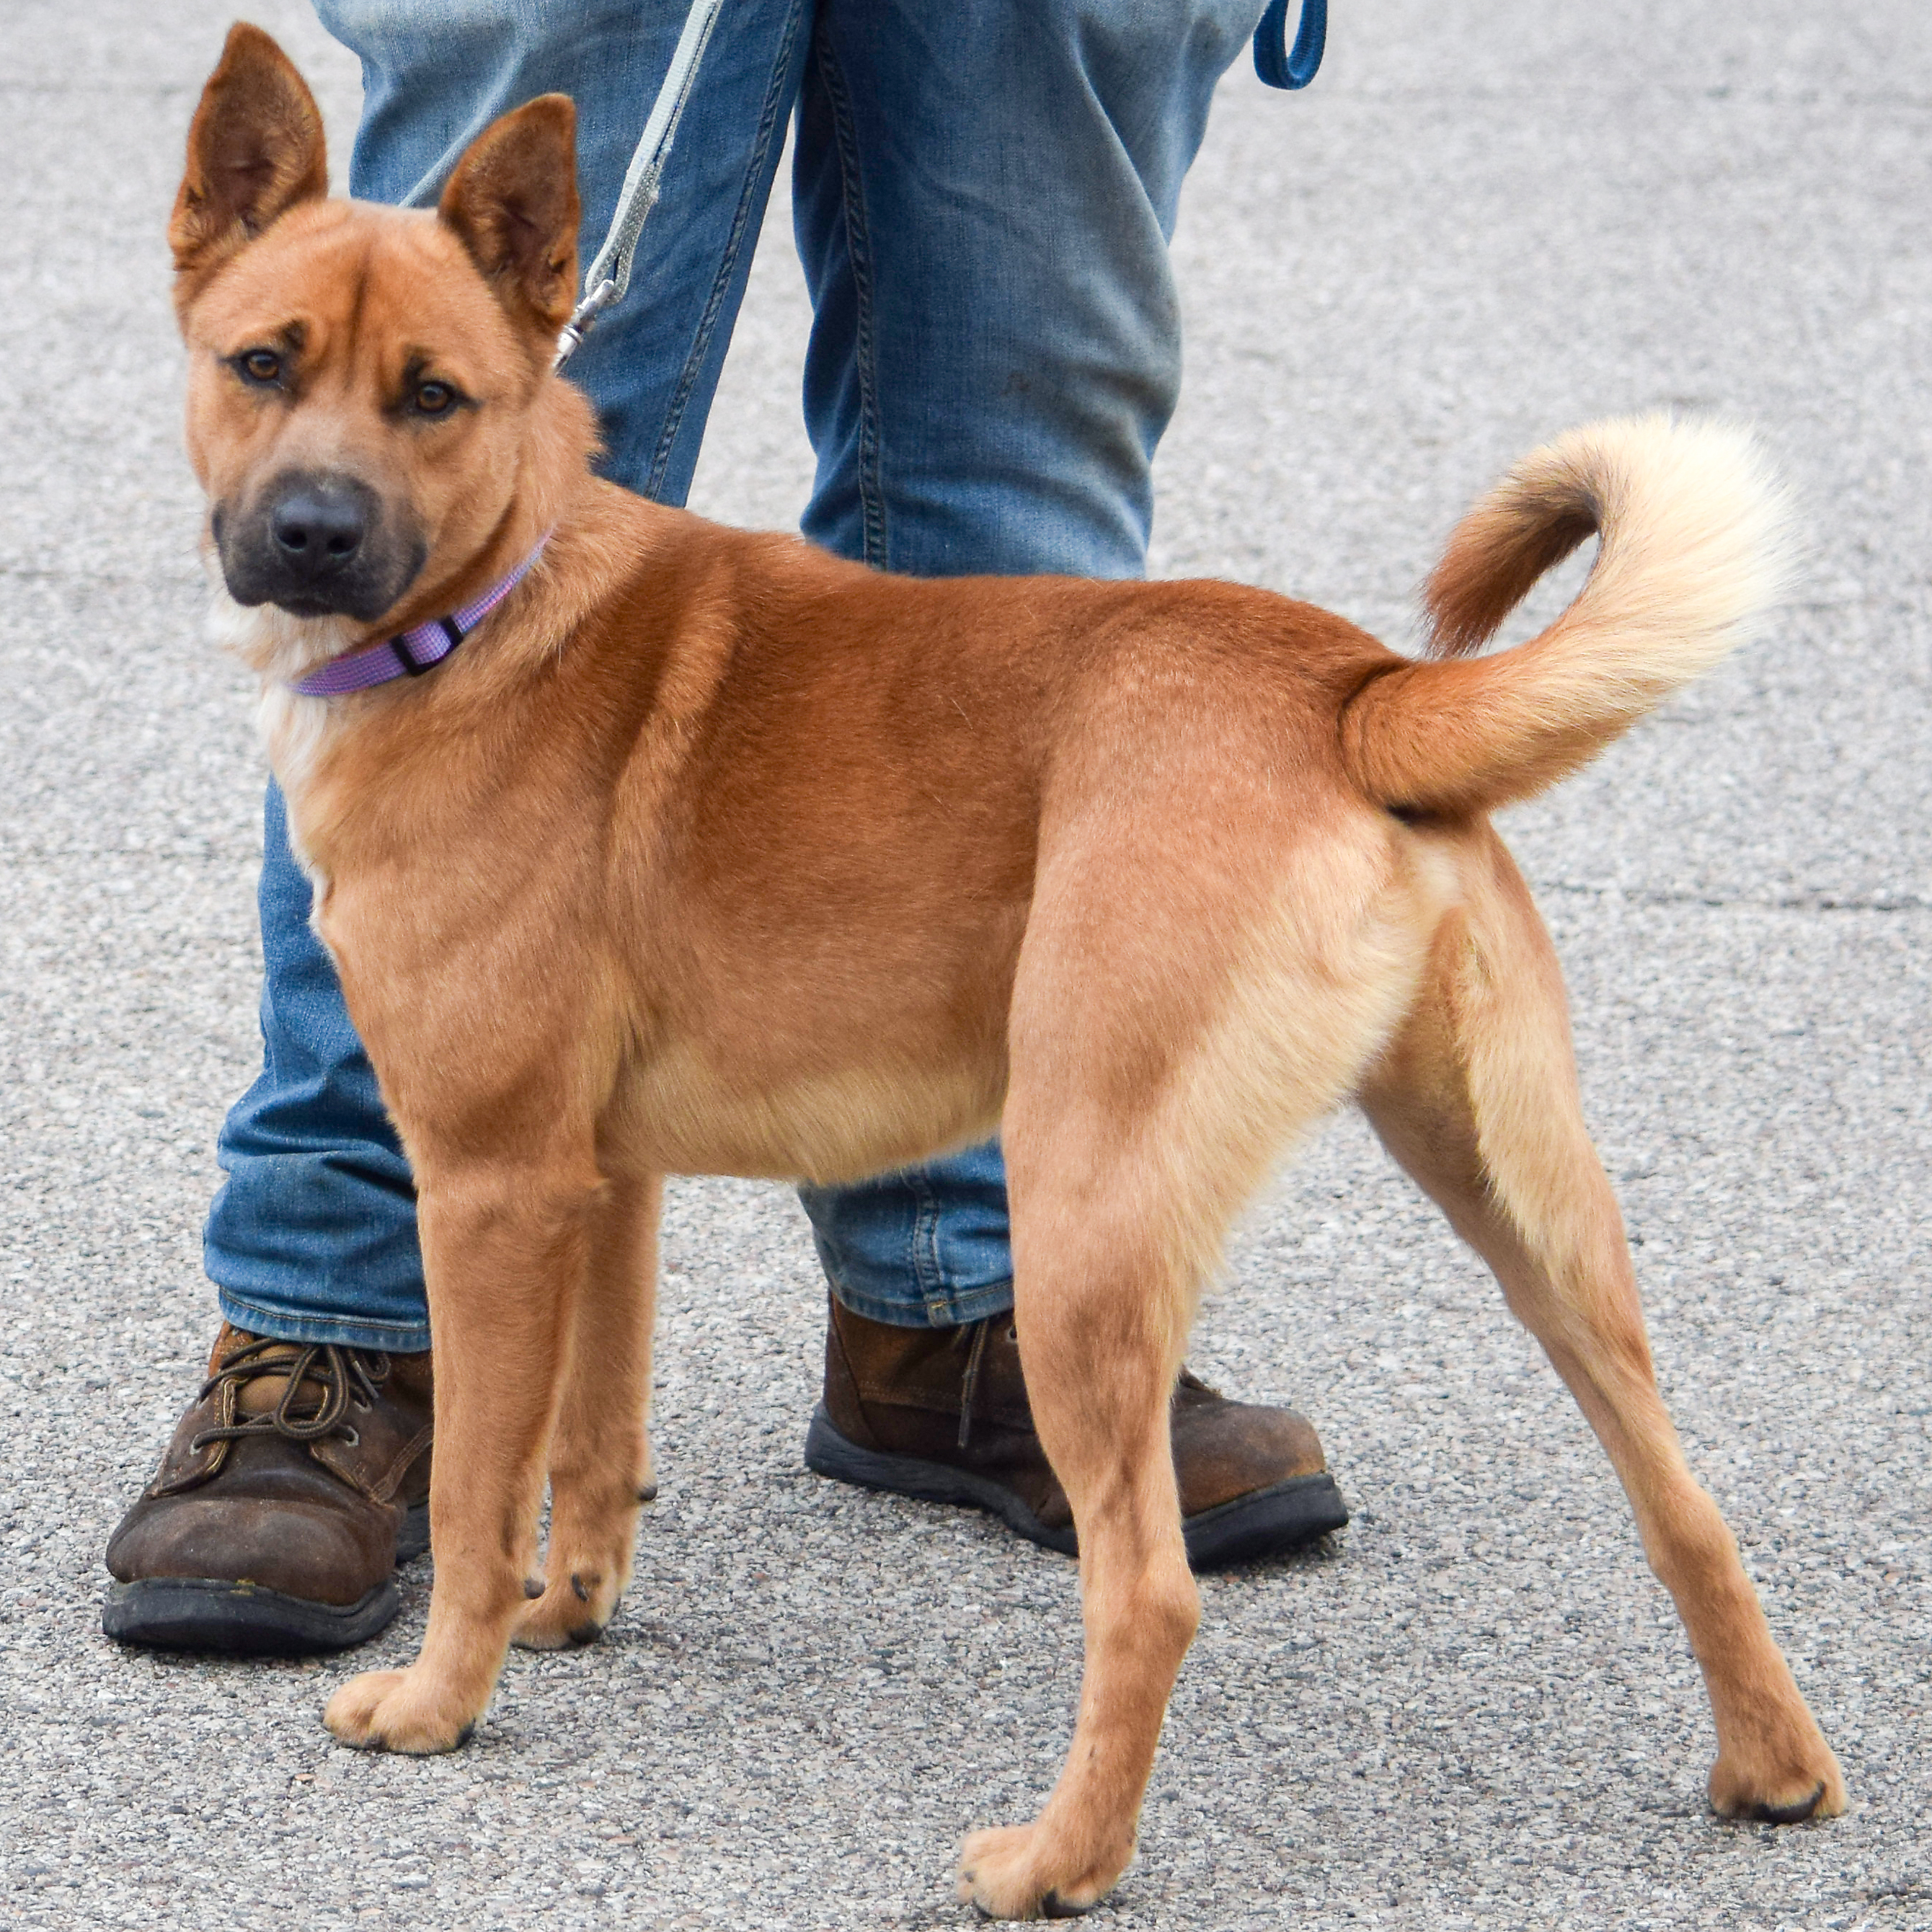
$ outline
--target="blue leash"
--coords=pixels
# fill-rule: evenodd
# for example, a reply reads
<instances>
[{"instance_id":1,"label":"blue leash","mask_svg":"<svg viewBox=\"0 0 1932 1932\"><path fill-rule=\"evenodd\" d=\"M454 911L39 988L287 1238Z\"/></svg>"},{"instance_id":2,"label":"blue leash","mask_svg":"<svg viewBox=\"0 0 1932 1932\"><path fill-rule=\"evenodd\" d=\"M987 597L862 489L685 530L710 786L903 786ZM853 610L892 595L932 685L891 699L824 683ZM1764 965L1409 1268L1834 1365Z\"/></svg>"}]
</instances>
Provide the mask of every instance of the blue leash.
<instances>
[{"instance_id":1,"label":"blue leash","mask_svg":"<svg viewBox=\"0 0 1932 1932\"><path fill-rule=\"evenodd\" d=\"M1298 26L1292 51L1286 46L1287 0L1270 0L1253 37L1253 58L1258 77L1270 87L1290 91L1304 88L1316 76L1325 48L1328 0L1301 0Z\"/></svg>"}]
</instances>

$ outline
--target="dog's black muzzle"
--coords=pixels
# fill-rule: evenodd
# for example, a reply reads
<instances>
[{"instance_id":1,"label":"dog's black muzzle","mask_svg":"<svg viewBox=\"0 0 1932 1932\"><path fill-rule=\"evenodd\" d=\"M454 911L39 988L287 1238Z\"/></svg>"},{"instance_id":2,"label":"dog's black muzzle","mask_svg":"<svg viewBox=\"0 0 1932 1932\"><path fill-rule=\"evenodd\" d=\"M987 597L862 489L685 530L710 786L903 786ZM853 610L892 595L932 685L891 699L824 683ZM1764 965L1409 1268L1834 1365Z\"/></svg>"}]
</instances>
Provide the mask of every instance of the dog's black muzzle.
<instances>
[{"instance_id":1,"label":"dog's black muzzle","mask_svg":"<svg viewBox=\"0 0 1932 1932\"><path fill-rule=\"evenodd\" d=\"M272 480L238 515L217 506L212 525L228 590L239 604L250 606L272 602L302 617L341 614L362 622L373 620L397 602L423 564L426 546L367 484L350 476L326 472L287 472Z\"/></svg>"}]
</instances>

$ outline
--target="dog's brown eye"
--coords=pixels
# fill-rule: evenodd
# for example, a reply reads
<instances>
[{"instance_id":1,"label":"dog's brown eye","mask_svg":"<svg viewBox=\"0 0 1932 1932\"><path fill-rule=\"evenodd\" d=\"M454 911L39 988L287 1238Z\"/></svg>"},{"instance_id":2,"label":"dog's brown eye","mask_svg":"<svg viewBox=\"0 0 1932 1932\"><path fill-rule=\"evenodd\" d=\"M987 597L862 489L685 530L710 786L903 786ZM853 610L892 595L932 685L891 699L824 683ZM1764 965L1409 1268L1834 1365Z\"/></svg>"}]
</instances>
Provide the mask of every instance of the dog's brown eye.
<instances>
[{"instance_id":1,"label":"dog's brown eye","mask_svg":"<svg viewBox=\"0 0 1932 1932\"><path fill-rule=\"evenodd\" d=\"M282 359L278 355L264 349L246 352L240 359L243 372L252 381L266 384L277 382L282 372Z\"/></svg>"},{"instance_id":2,"label":"dog's brown eye","mask_svg":"<svg viewBox=\"0 0 1932 1932\"><path fill-rule=\"evenodd\" d=\"M419 386L415 394L415 406L420 413L434 416L446 412L455 400L454 392L447 385L436 382L428 382Z\"/></svg>"}]
</instances>

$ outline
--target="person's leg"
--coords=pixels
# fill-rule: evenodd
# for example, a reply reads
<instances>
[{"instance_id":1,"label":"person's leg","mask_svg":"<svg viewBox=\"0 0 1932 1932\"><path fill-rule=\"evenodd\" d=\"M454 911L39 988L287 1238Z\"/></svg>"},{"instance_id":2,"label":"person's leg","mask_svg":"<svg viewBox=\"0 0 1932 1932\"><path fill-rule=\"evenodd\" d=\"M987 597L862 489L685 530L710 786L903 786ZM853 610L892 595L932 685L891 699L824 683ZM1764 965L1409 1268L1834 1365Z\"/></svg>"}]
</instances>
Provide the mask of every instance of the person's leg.
<instances>
[{"instance_id":1,"label":"person's leg","mask_svg":"<svg viewBox=\"0 0 1932 1932\"><path fill-rule=\"evenodd\" d=\"M1152 515L1151 459L1178 397L1178 304L1167 254L1183 180L1204 132L1214 84L1254 30L1260 0L1168 0L1126 9L1096 0L964 0L940 27L911 0L826 0L801 94L794 178L796 232L814 307L804 400L818 468L805 532L840 554L916 575L1050 572L1121 578L1143 574ZM1072 1544L1066 1500L1034 1438L1007 1310L1013 1299L1003 1169L995 1143L910 1172L802 1196L834 1296L825 1403L814 1420L807 1460L825 1474L994 1508L1021 1532L1059 1549ZM1172 1417L1191 1556L1201 1564L1288 1546L1346 1520L1313 1431L1292 1414L1226 1403L1184 1377ZM973 1324L956 1346L918 1330Z\"/></svg>"},{"instance_id":2,"label":"person's leg","mask_svg":"<svg viewBox=\"0 0 1932 1932\"><path fill-rule=\"evenodd\" d=\"M838 552L915 575L1045 572L1125 578L1143 574L1152 517L1151 460L1178 399L1181 363L1178 303L1168 254L1183 181L1204 134L1214 86L1254 26L1258 0L1162 0L1126 8L1100 0L961 0L939 28L913 0L830 0L822 7L801 99L794 193L798 242L814 304L805 403L818 469L806 533Z\"/></svg>"},{"instance_id":3,"label":"person's leg","mask_svg":"<svg viewBox=\"0 0 1932 1932\"><path fill-rule=\"evenodd\" d=\"M211 1210L204 1251L226 1318L202 1393L182 1419L158 1474L110 1540L108 1633L128 1640L235 1649L316 1648L361 1641L395 1613L392 1564L422 1549L430 1444L428 1328L411 1178L326 955L309 926L309 886L290 854L281 800L270 790L260 902L265 963L262 1072L224 1126L219 1153L228 1178ZM643 240L628 300L592 335L572 368L599 404L611 477L665 502L682 500L750 262L808 38L809 0L734 0L730 32L716 35L686 114L662 201ZM365 110L350 171L352 194L389 201L430 200L469 140L500 112L554 88L578 99L586 253L600 243L626 167L684 20L683 0L537 8L511 0L321 0L322 20L364 62Z\"/></svg>"},{"instance_id":4,"label":"person's leg","mask_svg":"<svg viewBox=\"0 0 1932 1932\"><path fill-rule=\"evenodd\" d=\"M599 470L622 485L666 504L684 502L743 291L809 44L814 0L734 0L698 68L656 208L642 232L626 298L600 320L572 362L569 377L596 402L606 447ZM567 92L577 104L581 261L590 262L607 234L622 178L687 16L687 0L576 0L549 7L517 0L315 0L323 25L362 59L365 95L348 184L357 199L431 206L468 142L500 114L546 91Z\"/></svg>"},{"instance_id":5,"label":"person's leg","mask_svg":"<svg viewBox=\"0 0 1932 1932\"><path fill-rule=\"evenodd\" d=\"M1167 254L1183 180L1204 133L1214 86L1250 35L1261 8L1252 0L1176 0L1144 8L976 0L950 14L944 34L912 4L839 5L822 8L800 103L794 187L797 242L814 303L804 400L818 468L805 532L837 553L914 575L1050 572L1114 578L1143 575L1152 518L1151 460L1179 395L1179 307ZM1002 1171L995 1144L902 1175L802 1195L833 1292L856 1313L901 1326L972 1322L1011 1306Z\"/></svg>"}]
</instances>

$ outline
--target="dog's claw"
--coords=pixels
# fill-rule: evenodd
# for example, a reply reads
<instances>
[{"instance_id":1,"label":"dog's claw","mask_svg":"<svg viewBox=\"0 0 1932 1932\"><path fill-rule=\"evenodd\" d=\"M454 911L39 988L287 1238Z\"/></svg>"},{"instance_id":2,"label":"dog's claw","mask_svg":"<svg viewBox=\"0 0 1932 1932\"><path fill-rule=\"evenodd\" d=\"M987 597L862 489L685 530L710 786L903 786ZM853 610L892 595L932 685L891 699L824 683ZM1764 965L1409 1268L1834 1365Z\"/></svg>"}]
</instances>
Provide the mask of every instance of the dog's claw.
<instances>
[{"instance_id":1,"label":"dog's claw","mask_svg":"<svg viewBox=\"0 0 1932 1932\"><path fill-rule=\"evenodd\" d=\"M1826 1793L1827 1782L1821 1779L1814 1790L1806 1798L1784 1807L1760 1804L1750 1815L1757 1822L1778 1826L1806 1822L1816 1814Z\"/></svg>"},{"instance_id":2,"label":"dog's claw","mask_svg":"<svg viewBox=\"0 0 1932 1932\"><path fill-rule=\"evenodd\" d=\"M582 1570L569 1572L536 1593L537 1598L520 1611L510 1640L519 1647L544 1650L581 1649L599 1640L616 1612L620 1600L608 1572Z\"/></svg>"}]
</instances>

